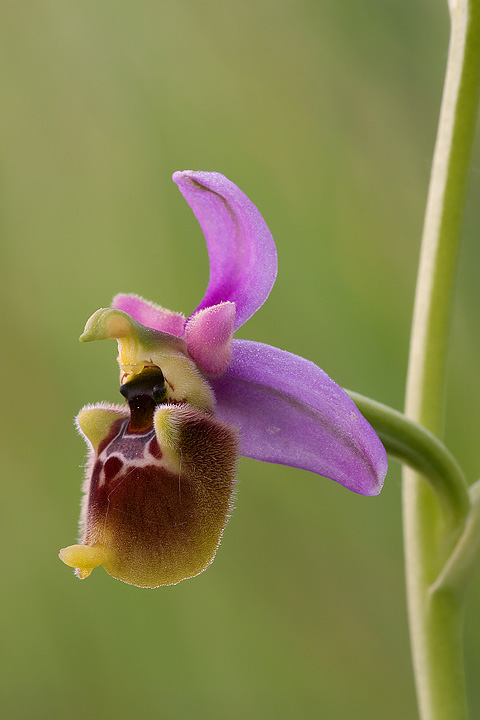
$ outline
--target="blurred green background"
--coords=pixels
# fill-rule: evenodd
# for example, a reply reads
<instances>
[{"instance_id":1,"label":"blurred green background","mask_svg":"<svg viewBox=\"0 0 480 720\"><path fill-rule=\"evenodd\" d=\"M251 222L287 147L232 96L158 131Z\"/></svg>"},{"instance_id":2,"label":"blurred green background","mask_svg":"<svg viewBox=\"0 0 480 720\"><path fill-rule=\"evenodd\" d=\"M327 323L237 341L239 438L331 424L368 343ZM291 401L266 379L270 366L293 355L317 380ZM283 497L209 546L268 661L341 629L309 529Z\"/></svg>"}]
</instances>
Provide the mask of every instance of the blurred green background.
<instances>
[{"instance_id":1,"label":"blurred green background","mask_svg":"<svg viewBox=\"0 0 480 720\"><path fill-rule=\"evenodd\" d=\"M113 580L100 568L82 583L57 559L58 548L75 542L84 450L71 419L88 401L119 401L114 343L77 344L86 319L117 292L136 292L174 310L193 311L207 286L208 264L202 233L170 177L175 169L219 170L237 183L258 206L275 236L279 255L279 278L267 304L238 334L292 351L316 361L341 384L401 408L420 234L448 43L447 4L439 1L254 0L15 0L0 8L1 277L3 370L1 547L2 575L1 706L6 718L23 719L131 718L251 720L332 719L403 720L416 717L404 598L399 466L393 461L381 496L364 499L310 473L241 460L236 507L214 564L200 577L163 590L141 590ZM473 482L479 472L480 399L478 309L480 153L476 148L454 315L446 437ZM466 619L466 655L472 718L480 715L480 578L469 591Z\"/></svg>"}]
</instances>

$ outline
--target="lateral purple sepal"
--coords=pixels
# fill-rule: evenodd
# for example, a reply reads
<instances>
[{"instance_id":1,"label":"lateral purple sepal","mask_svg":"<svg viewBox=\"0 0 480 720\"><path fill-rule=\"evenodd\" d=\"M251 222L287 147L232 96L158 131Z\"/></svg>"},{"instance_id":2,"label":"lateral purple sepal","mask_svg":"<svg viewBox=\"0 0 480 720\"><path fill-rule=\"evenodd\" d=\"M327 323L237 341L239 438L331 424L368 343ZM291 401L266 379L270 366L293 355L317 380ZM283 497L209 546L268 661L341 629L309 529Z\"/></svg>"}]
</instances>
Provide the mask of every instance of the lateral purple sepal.
<instances>
[{"instance_id":1,"label":"lateral purple sepal","mask_svg":"<svg viewBox=\"0 0 480 720\"><path fill-rule=\"evenodd\" d=\"M228 301L235 303L236 310L234 327L235 331L258 310L268 297L276 278L277 270L277 258L275 244L271 234L259 211L240 189L220 173L195 171L174 172L173 178L196 217L204 233L209 253L210 267L209 283L204 297L196 311Z\"/></svg>"},{"instance_id":2,"label":"lateral purple sepal","mask_svg":"<svg viewBox=\"0 0 480 720\"><path fill-rule=\"evenodd\" d=\"M220 419L239 428L241 437L241 454L254 459L306 469L338 482L354 492L370 496L380 493L387 470L386 452L375 432L343 390L315 364L298 356L262 343L244 340L232 340L232 360L224 375L211 381L217 400L216 413Z\"/></svg>"}]
</instances>

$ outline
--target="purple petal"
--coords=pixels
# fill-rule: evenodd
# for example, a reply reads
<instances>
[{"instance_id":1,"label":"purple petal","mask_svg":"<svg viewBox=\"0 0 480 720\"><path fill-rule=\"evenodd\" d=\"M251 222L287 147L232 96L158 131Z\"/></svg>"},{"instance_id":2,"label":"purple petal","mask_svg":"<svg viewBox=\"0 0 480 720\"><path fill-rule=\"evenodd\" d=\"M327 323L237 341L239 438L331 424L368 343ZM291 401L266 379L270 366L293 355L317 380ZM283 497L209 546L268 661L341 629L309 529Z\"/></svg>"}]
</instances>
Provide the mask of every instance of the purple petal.
<instances>
[{"instance_id":1,"label":"purple petal","mask_svg":"<svg viewBox=\"0 0 480 720\"><path fill-rule=\"evenodd\" d=\"M231 359L231 346L235 313L235 305L229 301L199 311L192 315L187 322L185 329L185 338L189 354L195 361L208 375L213 376L219 375L225 371Z\"/></svg>"},{"instance_id":2,"label":"purple petal","mask_svg":"<svg viewBox=\"0 0 480 720\"><path fill-rule=\"evenodd\" d=\"M255 313L268 297L276 278L277 266L276 248L271 234L259 211L241 190L224 176L216 172L185 171L174 173L173 178L195 215L205 235L210 259L210 279L205 295L196 311L228 301L236 304L235 329L239 327Z\"/></svg>"},{"instance_id":3,"label":"purple petal","mask_svg":"<svg viewBox=\"0 0 480 720\"><path fill-rule=\"evenodd\" d=\"M182 314L167 310L134 294L117 294L112 301L112 307L127 313L135 320L145 326L153 329L171 334L177 337L182 337L184 332L185 318Z\"/></svg>"},{"instance_id":4,"label":"purple petal","mask_svg":"<svg viewBox=\"0 0 480 720\"><path fill-rule=\"evenodd\" d=\"M241 454L254 459L306 469L337 481L352 491L366 495L375 495L380 492L387 469L386 453L377 435L344 391L315 364L300 357L265 344L243 340L234 340L232 344L232 360L225 374L211 381L217 400L217 415L222 420L236 426L241 431Z\"/></svg>"}]
</instances>

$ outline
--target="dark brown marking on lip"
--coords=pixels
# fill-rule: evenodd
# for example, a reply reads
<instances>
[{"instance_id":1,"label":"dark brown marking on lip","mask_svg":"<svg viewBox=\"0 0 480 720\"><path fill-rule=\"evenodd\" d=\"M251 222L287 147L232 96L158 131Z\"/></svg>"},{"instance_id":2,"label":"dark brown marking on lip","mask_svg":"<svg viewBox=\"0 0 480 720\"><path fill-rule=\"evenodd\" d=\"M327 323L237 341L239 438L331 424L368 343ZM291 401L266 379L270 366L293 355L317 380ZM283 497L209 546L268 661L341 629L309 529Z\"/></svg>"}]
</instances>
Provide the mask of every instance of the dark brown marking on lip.
<instances>
[{"instance_id":1,"label":"dark brown marking on lip","mask_svg":"<svg viewBox=\"0 0 480 720\"><path fill-rule=\"evenodd\" d=\"M148 449L149 453L155 458L157 459L161 459L163 454L161 450L156 437L153 437L149 444Z\"/></svg>"},{"instance_id":2,"label":"dark brown marking on lip","mask_svg":"<svg viewBox=\"0 0 480 720\"><path fill-rule=\"evenodd\" d=\"M116 456L112 456L105 462L104 469L105 480L107 484L112 481L119 473L123 467L123 463L121 459Z\"/></svg>"}]
</instances>

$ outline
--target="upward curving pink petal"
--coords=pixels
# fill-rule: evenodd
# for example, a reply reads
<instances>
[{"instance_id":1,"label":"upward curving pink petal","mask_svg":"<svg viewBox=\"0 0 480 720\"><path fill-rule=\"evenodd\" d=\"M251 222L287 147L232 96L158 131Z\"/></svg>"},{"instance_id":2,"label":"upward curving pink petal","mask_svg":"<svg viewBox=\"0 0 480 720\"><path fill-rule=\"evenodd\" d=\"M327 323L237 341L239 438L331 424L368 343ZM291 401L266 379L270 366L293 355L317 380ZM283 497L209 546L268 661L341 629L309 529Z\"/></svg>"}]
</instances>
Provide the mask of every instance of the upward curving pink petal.
<instances>
[{"instance_id":1,"label":"upward curving pink petal","mask_svg":"<svg viewBox=\"0 0 480 720\"><path fill-rule=\"evenodd\" d=\"M273 238L259 211L241 190L223 175L215 172L185 171L174 173L173 179L193 211L204 233L208 248L210 264L210 279L205 295L196 311L228 301L235 303L236 309L234 329L238 328L256 312L266 300L275 282L277 270L277 256Z\"/></svg>"}]
</instances>

